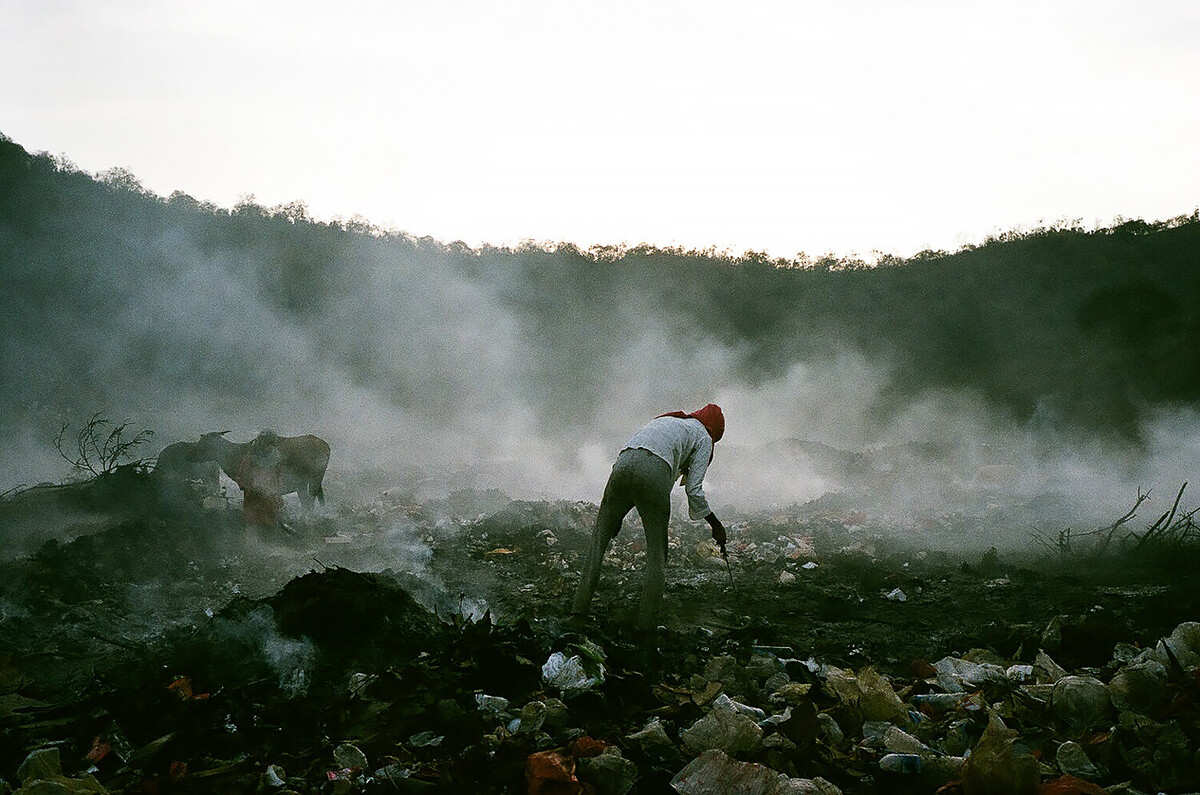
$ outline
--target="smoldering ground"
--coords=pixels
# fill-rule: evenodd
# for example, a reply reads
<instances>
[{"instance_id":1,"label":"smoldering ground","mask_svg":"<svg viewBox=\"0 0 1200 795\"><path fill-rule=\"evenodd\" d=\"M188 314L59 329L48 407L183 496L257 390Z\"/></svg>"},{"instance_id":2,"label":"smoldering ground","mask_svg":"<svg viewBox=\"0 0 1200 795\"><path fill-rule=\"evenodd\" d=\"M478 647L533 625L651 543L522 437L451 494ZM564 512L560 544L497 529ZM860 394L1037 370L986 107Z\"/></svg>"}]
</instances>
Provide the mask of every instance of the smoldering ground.
<instances>
[{"instance_id":1,"label":"smoldering ground","mask_svg":"<svg viewBox=\"0 0 1200 795\"><path fill-rule=\"evenodd\" d=\"M0 243L9 288L1 299L4 447L0 457L3 488L66 477L68 469L49 443L60 426L99 413L156 431L153 448L218 429L242 442L265 427L287 434L318 433L332 442L331 499L366 499L365 488L401 486L426 499L463 487L499 487L512 496L596 500L622 440L658 412L716 401L726 408L728 428L709 477L714 503L746 509L811 500L829 491L870 490L873 510L884 515L944 507L960 493L991 492L974 480L981 467L1011 467L1004 489L1023 495L1059 494L1064 518L1091 523L1120 510L1141 489L1169 492L1195 475L1198 309L1178 297L1194 286L1195 218L1088 232L1072 227L1001 239L950 256L938 253L872 268L832 257L781 262L758 256L631 247L584 252L567 245L472 249L355 224L314 223L299 204L264 209L249 200L228 211L176 194L166 199L148 194L122 171L98 180L6 141L1 143Z\"/></svg>"},{"instance_id":2,"label":"smoldering ground","mask_svg":"<svg viewBox=\"0 0 1200 795\"><path fill-rule=\"evenodd\" d=\"M1024 663L1048 643L1060 663L1097 669L1118 642L1151 646L1197 610L1187 579L1195 549L1163 544L1073 567L1061 530L1109 524L1148 488L1156 516L1193 475L1200 438L1200 309L1181 297L1196 293L1199 217L1101 230L1053 229L871 267L838 258L781 262L758 256L631 247L582 252L568 245L472 249L354 223L314 223L300 206L214 208L181 195L153 197L120 171L98 180L0 140L0 264L9 289L0 294L0 488L53 481L0 499L0 678L6 705L27 712L0 760L10 778L28 751L51 742L90 765L89 747L127 735L145 749L172 748L157 770L102 769L102 777L176 776L184 759L199 790L208 775L258 777L286 761L293 776L328 787L330 739L363 736L373 762L447 727L442 753L421 745L435 779L465 759L469 778L441 780L454 791L521 790L526 747L512 746L513 769L464 753L484 748L475 695L502 694L517 706L543 690L539 662L566 641L560 623L578 579L608 468L623 440L655 413L718 401L729 420L706 483L711 500L730 528L730 563L677 503L670 534L661 678L625 637L645 554L635 516L605 562L588 629L603 639L625 709L611 726L573 705L571 720L600 738L641 726L662 707L649 686L714 679L714 652L793 647L792 671L811 681L806 656L840 666L876 665L900 677L909 662L983 647ZM96 414L157 433L133 458L215 429L243 442L261 430L319 434L332 444L324 507L307 516L289 495L282 529L260 532L243 521L239 491L172 501L141 473L75 481L51 440ZM400 724L378 734L328 722L348 681L347 700L382 686ZM641 765L664 784L677 770ZM421 658L398 673L398 651ZM1046 560L1015 563L1017 550Z\"/></svg>"}]
</instances>

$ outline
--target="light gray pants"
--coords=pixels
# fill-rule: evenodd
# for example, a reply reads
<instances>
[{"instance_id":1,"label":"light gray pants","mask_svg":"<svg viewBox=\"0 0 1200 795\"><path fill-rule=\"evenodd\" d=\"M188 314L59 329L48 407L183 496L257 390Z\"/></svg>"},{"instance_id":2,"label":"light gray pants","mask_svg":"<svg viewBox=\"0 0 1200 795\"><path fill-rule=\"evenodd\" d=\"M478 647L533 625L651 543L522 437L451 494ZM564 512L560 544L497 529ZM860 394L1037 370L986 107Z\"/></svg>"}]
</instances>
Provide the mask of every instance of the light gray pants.
<instances>
[{"instance_id":1,"label":"light gray pants","mask_svg":"<svg viewBox=\"0 0 1200 795\"><path fill-rule=\"evenodd\" d=\"M645 531L647 560L638 618L638 627L649 629L657 626L658 614L664 592L668 526L670 514L670 497L673 481L670 465L658 456L645 449L627 449L620 453L605 488L584 569L572 606L572 613L577 616L586 615L596 589L604 556L630 510L636 507Z\"/></svg>"}]
</instances>

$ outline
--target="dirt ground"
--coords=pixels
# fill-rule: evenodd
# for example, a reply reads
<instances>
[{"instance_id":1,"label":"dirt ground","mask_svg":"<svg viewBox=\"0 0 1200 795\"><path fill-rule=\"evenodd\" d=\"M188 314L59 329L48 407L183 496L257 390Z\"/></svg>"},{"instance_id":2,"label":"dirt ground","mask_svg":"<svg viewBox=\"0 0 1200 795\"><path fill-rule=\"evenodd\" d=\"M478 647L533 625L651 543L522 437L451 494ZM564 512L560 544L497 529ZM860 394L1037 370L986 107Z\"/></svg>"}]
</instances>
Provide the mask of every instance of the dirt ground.
<instances>
[{"instance_id":1,"label":"dirt ground","mask_svg":"<svg viewBox=\"0 0 1200 795\"><path fill-rule=\"evenodd\" d=\"M588 753L562 752L580 764L579 792L666 792L695 751L684 730L710 712L720 692L760 714L764 741L728 755L794 779L826 781L844 792L936 792L946 781L890 773L864 707L831 684L841 672L882 672L911 715L896 721L944 757L960 758L979 741L991 715L1003 713L1047 782L1067 769L1061 743L1080 741L1098 767L1096 782L1113 792L1184 791L1200 787L1195 682L1189 671L1172 672L1152 719L1158 740L1134 739L1120 720L1074 732L1048 707L1011 706L1021 689L1010 683L970 687L984 708L923 717L912 698L933 692L932 664L946 657L1021 667L1049 654L1062 671L1109 681L1133 653L1153 649L1180 624L1200 619L1200 597L1191 574L1200 555L1186 535L1169 543L1112 546L1103 556L1033 538L1022 548L991 548L979 530L957 553L943 541L977 518L948 514L899 526L837 499L724 517L730 528L729 561L722 560L701 525L672 523L667 592L657 639L649 642L629 628L641 588L640 527L631 517L606 560L591 619L581 631L564 624L597 507L589 503L512 501L499 492L466 490L422 502L398 490L303 518L290 506L287 528L269 531L244 526L236 499L210 498L167 504L149 482L25 492L0 502L7 557L0 565L0 777L14 788L29 781L31 752L57 751L60 784L130 792L532 791L528 778L534 756L590 737L623 755L631 781L588 780ZM574 693L550 684L543 668L555 651L574 655L608 674L601 684ZM658 754L631 737L661 719L671 747ZM558 725L522 732L531 703L538 714L564 706ZM1168 731L1182 737L1171 760L1149 750ZM813 728L824 713L840 726L841 739ZM479 696L506 698L506 706L489 713Z\"/></svg>"}]
</instances>

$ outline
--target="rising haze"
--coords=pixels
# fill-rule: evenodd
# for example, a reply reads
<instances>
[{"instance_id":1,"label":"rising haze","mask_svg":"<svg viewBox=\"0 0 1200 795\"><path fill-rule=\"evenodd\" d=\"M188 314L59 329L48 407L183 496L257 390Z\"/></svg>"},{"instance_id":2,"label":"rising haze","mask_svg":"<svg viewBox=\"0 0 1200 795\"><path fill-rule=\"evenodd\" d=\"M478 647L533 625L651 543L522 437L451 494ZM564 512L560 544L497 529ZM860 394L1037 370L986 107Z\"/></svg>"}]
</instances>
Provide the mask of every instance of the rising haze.
<instances>
[{"instance_id":1,"label":"rising haze","mask_svg":"<svg viewBox=\"0 0 1200 795\"><path fill-rule=\"evenodd\" d=\"M918 509L950 481L968 483L980 465L1017 465L1025 488L1065 491L1100 515L1130 502L1139 487L1171 492L1197 473L1200 314L1194 305L1198 224L1194 216L1158 223L1136 221L1097 231L1066 227L1001 237L983 246L867 267L853 260L782 260L641 247L583 252L570 245L475 249L359 226L312 222L301 205L219 208L178 193L165 199L146 192L128 172L110 171L102 181L7 141L0 153L0 239L7 282L3 308L3 489L66 475L50 441L64 420L78 423L97 411L157 432L155 446L225 428L239 441L263 429L324 435L334 446L331 495L367 470L381 481L436 494L464 486L498 487L512 495L595 500L622 440L655 413L717 401L725 407L729 426L709 479L714 503L752 508L807 499L855 481L854 471L892 472L893 497Z\"/></svg>"}]
</instances>

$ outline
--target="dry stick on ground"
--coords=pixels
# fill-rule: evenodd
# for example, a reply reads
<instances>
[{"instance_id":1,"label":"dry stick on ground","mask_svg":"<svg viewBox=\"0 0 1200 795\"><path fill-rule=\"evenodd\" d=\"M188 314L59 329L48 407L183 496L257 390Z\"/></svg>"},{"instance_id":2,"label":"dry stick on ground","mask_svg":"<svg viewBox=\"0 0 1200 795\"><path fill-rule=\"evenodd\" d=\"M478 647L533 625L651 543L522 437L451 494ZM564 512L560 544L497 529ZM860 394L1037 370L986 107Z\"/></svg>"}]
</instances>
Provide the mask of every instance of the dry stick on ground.
<instances>
[{"instance_id":1,"label":"dry stick on ground","mask_svg":"<svg viewBox=\"0 0 1200 795\"><path fill-rule=\"evenodd\" d=\"M1180 515L1175 521L1169 530L1172 541L1181 546L1187 543L1192 537L1192 532L1197 528L1193 518L1200 511L1200 507L1198 507Z\"/></svg>"},{"instance_id":2,"label":"dry stick on ground","mask_svg":"<svg viewBox=\"0 0 1200 795\"><path fill-rule=\"evenodd\" d=\"M1172 507L1170 511L1166 513L1140 537L1138 539L1137 548L1141 548L1142 545L1153 537L1159 537L1171 526L1183 493L1188 484L1184 482L1179 491Z\"/></svg>"},{"instance_id":3,"label":"dry stick on ground","mask_svg":"<svg viewBox=\"0 0 1200 795\"><path fill-rule=\"evenodd\" d=\"M1117 530L1124 524L1135 516L1137 510L1143 502L1149 498L1150 492L1142 494L1139 488L1137 499L1134 505L1126 514L1115 521L1107 530L1107 534L1099 547L1098 554L1103 554L1109 546Z\"/></svg>"},{"instance_id":4,"label":"dry stick on ground","mask_svg":"<svg viewBox=\"0 0 1200 795\"><path fill-rule=\"evenodd\" d=\"M1050 549L1056 549L1061 556L1066 556L1071 550L1071 542L1073 538L1085 537L1104 534L1104 538L1099 545L1096 554L1103 554L1109 546L1117 530L1123 525L1134 517L1141 504L1149 498L1151 492L1142 493L1139 488L1137 499L1127 513L1107 527L1073 534L1072 527L1059 531L1056 542L1052 542L1039 532L1031 531L1030 536L1037 543Z\"/></svg>"}]
</instances>

